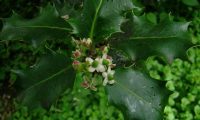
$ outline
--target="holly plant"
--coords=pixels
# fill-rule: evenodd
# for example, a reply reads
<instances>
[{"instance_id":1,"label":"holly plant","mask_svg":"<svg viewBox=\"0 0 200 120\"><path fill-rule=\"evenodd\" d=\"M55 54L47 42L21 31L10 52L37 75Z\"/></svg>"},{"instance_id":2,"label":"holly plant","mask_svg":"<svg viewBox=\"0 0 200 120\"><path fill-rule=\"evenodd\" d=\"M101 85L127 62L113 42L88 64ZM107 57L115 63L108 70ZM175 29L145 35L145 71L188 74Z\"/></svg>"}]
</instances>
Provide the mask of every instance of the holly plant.
<instances>
[{"instance_id":1,"label":"holly plant","mask_svg":"<svg viewBox=\"0 0 200 120\"><path fill-rule=\"evenodd\" d=\"M104 86L109 102L117 107L123 112L125 120L162 120L165 103L170 93L165 86L165 82L151 78L145 68L145 61L152 56L157 56L170 63L176 58L185 58L187 49L192 46L187 31L189 22L173 22L169 16L160 18L156 23L148 19L146 15L142 13L138 15L135 15L141 11L141 8L137 7L132 0L85 0L82 2L67 2L60 4L47 5L45 8L41 8L37 17L27 20L15 13L9 18L3 19L3 27L0 34L1 41L18 40L22 40L28 42L33 45L36 49L48 40L53 41L60 40L68 44L66 52L57 52L53 51L49 52L45 55L35 64L26 70L11 70L19 76L15 83L18 93L17 99L23 104L28 106L29 108L44 107L48 108L59 96L65 90L76 86L82 88L81 91L88 90L94 93L100 87Z\"/></svg>"}]
</instances>

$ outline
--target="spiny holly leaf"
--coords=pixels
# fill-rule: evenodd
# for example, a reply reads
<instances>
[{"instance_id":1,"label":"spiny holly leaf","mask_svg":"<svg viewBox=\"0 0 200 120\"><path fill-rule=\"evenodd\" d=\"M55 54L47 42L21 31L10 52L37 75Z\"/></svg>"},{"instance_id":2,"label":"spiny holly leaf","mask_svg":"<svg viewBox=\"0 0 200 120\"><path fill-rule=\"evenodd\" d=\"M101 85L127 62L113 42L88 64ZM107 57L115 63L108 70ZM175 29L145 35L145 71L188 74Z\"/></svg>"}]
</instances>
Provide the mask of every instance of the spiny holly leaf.
<instances>
[{"instance_id":1,"label":"spiny holly leaf","mask_svg":"<svg viewBox=\"0 0 200 120\"><path fill-rule=\"evenodd\" d=\"M54 1L53 1L57 10L61 17L62 15L63 17L68 19L72 17L79 16L80 16L80 12L79 9L82 8L82 1L78 0L67 0L63 1L58 0ZM79 6L78 7L78 8L75 7Z\"/></svg>"},{"instance_id":2,"label":"spiny holly leaf","mask_svg":"<svg viewBox=\"0 0 200 120\"><path fill-rule=\"evenodd\" d=\"M35 45L37 45L43 41L44 40L51 39L49 40L56 39L64 39L68 36L69 28L70 27L66 21L60 17L54 6L48 5L44 8L41 8L40 14L37 17L30 20L27 20L22 18L18 15L15 13L13 13L12 17L8 18L3 20L3 28L1 33L0 34L0 39L3 40L10 40L23 39L31 42Z\"/></svg>"},{"instance_id":3,"label":"spiny holly leaf","mask_svg":"<svg viewBox=\"0 0 200 120\"><path fill-rule=\"evenodd\" d=\"M124 29L123 29L125 33L118 35L115 36L111 41L111 45L115 48L124 52L134 61L141 59L145 59L149 57L150 56L161 56L165 58L170 62L174 59L178 57L183 59L186 55L186 50L190 47L192 46L190 39L188 35L187 30L189 23L181 22L173 22L171 21L167 18L156 25L147 20L145 15L140 17L134 16L133 17L130 21L125 24Z\"/></svg>"},{"instance_id":4,"label":"spiny holly leaf","mask_svg":"<svg viewBox=\"0 0 200 120\"><path fill-rule=\"evenodd\" d=\"M94 36L94 40L98 42L103 39L110 36L111 34L116 32L120 32L120 26L125 19L123 16L123 12L129 10L133 9L134 7L131 1L132 0L85 0L84 3L84 8L81 16L77 18L71 19L68 21L71 25L73 28L73 33L78 35L80 37L85 38L89 38L87 37L93 38Z\"/></svg>"},{"instance_id":5,"label":"spiny holly leaf","mask_svg":"<svg viewBox=\"0 0 200 120\"><path fill-rule=\"evenodd\" d=\"M19 98L22 104L26 105L31 108L34 108L42 106L45 107L49 107L58 97L65 89L69 88L74 85L73 84L75 76L75 74L73 70L70 62L70 58L60 54L52 54L44 57L33 67L28 70L24 71L15 71L19 76L21 78L16 81L16 89L17 87L20 93Z\"/></svg>"},{"instance_id":6,"label":"spiny holly leaf","mask_svg":"<svg viewBox=\"0 0 200 120\"><path fill-rule=\"evenodd\" d=\"M165 101L166 101L168 97L168 93L165 88L164 84L160 83L160 81L154 80L144 73L140 72L142 71L135 70L128 68L130 69L117 69L115 74L115 78L116 82L113 86L108 86L107 89L108 97L109 101L118 107L124 114L125 120L162 120L162 117L163 109L165 105Z\"/></svg>"}]
</instances>

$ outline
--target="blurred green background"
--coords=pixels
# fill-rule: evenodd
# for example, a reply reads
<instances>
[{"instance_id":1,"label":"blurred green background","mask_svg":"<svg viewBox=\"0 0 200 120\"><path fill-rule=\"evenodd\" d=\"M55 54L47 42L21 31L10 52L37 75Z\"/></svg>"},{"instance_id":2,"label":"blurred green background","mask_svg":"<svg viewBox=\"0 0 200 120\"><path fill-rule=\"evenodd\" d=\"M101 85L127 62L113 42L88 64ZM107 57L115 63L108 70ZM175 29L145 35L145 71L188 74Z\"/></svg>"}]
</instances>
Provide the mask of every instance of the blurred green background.
<instances>
[{"instance_id":1,"label":"blurred green background","mask_svg":"<svg viewBox=\"0 0 200 120\"><path fill-rule=\"evenodd\" d=\"M124 120L123 116L119 110L113 106L110 106L107 102L107 98L104 89L102 88L97 92L80 96L79 92L73 92L67 91L61 95L59 99L51 107L49 111L41 108L32 111L16 102L13 98L16 94L13 85L17 77L17 76L9 70L14 69L25 69L34 64L41 55L45 53L45 49L48 48L57 51L66 49L67 43L60 41L51 42L47 41L46 45L42 46L37 49L25 42L21 41L13 41L1 42L0 40L0 119L4 120L8 119L13 120ZM197 46L187 51L188 59L184 60L176 59L172 64L168 65L159 58L149 58L146 65L150 75L157 79L167 81L166 86L172 93L164 110L165 120L200 120L200 48ZM156 23L164 15L169 13L174 21L190 21L189 32L192 38L192 42L196 45L200 43L200 2L197 0L132 0L143 9L140 14L146 13L150 22ZM57 0L0 0L0 19L10 17L13 11L28 19L30 19L36 16L40 8L48 4L49 2L58 4L63 1ZM67 0L67 2L78 2L81 4L82 0ZM2 26L2 22L0 22L0 29Z\"/></svg>"}]
</instances>

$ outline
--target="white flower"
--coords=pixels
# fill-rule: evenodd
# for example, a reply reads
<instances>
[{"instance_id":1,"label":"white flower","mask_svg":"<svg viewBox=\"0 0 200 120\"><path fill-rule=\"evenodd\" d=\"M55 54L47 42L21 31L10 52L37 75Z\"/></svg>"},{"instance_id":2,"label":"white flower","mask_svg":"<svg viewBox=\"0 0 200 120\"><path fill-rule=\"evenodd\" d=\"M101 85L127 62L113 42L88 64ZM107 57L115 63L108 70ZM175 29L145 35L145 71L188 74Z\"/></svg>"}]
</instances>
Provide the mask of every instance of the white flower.
<instances>
[{"instance_id":1,"label":"white flower","mask_svg":"<svg viewBox=\"0 0 200 120\"><path fill-rule=\"evenodd\" d=\"M92 64L94 60L91 58L87 57L85 61L89 63L88 71L90 72L94 72L95 70L96 69L92 67Z\"/></svg>"},{"instance_id":2,"label":"white flower","mask_svg":"<svg viewBox=\"0 0 200 120\"><path fill-rule=\"evenodd\" d=\"M107 53L104 53L102 57L103 59L107 59Z\"/></svg>"},{"instance_id":3,"label":"white flower","mask_svg":"<svg viewBox=\"0 0 200 120\"><path fill-rule=\"evenodd\" d=\"M87 62L89 62L89 64L92 64L94 60L92 58L88 57L84 60Z\"/></svg>"},{"instance_id":4,"label":"white flower","mask_svg":"<svg viewBox=\"0 0 200 120\"><path fill-rule=\"evenodd\" d=\"M88 69L89 72L94 72L95 70L96 69L90 66Z\"/></svg>"},{"instance_id":5,"label":"white flower","mask_svg":"<svg viewBox=\"0 0 200 120\"><path fill-rule=\"evenodd\" d=\"M88 45L91 45L92 41L89 37L86 41L87 46Z\"/></svg>"},{"instance_id":6,"label":"white flower","mask_svg":"<svg viewBox=\"0 0 200 120\"><path fill-rule=\"evenodd\" d=\"M103 61L103 65L104 63L107 67L108 66L112 65L112 58L110 58L105 52L102 57Z\"/></svg>"},{"instance_id":7,"label":"white flower","mask_svg":"<svg viewBox=\"0 0 200 120\"><path fill-rule=\"evenodd\" d=\"M103 86L106 86L108 82L108 79L106 77L103 81Z\"/></svg>"},{"instance_id":8,"label":"white flower","mask_svg":"<svg viewBox=\"0 0 200 120\"><path fill-rule=\"evenodd\" d=\"M106 69L103 64L103 59L99 58L97 58L94 60L98 62L98 64L96 68L95 68L97 72L104 72Z\"/></svg>"},{"instance_id":9,"label":"white flower","mask_svg":"<svg viewBox=\"0 0 200 120\"><path fill-rule=\"evenodd\" d=\"M115 83L114 76L115 72L116 71L112 70L111 69L109 66L107 72L103 72L102 75L104 77L103 84L104 86L108 84L106 83L113 84Z\"/></svg>"},{"instance_id":10,"label":"white flower","mask_svg":"<svg viewBox=\"0 0 200 120\"><path fill-rule=\"evenodd\" d=\"M91 58L87 57L86 60L86 62L90 63L89 64L88 71L90 72L94 72L96 70L98 72L104 72L106 69L102 63L103 60L101 58L97 58L94 60Z\"/></svg>"},{"instance_id":11,"label":"white flower","mask_svg":"<svg viewBox=\"0 0 200 120\"><path fill-rule=\"evenodd\" d=\"M104 53L102 57L103 61L103 64L107 66L107 67L111 67L112 68L116 66L117 65L112 63L113 61L112 57L108 55L105 53Z\"/></svg>"}]
</instances>

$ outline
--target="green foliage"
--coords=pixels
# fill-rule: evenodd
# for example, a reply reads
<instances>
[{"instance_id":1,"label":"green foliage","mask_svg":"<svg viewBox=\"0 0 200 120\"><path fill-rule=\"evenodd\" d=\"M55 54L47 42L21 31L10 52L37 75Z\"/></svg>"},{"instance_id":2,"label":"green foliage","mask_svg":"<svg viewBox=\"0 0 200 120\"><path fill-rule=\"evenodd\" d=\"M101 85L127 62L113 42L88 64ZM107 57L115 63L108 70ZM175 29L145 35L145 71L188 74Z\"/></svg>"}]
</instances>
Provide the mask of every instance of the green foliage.
<instances>
[{"instance_id":1,"label":"green foliage","mask_svg":"<svg viewBox=\"0 0 200 120\"><path fill-rule=\"evenodd\" d=\"M8 0L1 0L0 3L1 7L0 8L0 17L7 17L11 15L13 10L14 11L15 11L24 17L29 18L31 18L35 16L39 10L38 8L42 6L45 6L47 3L48 2L53 0L42 0L35 2L37 1L23 0L14 0L16 1Z\"/></svg>"},{"instance_id":2,"label":"green foliage","mask_svg":"<svg viewBox=\"0 0 200 120\"><path fill-rule=\"evenodd\" d=\"M150 14L150 21L144 16L137 16L133 14L135 12L134 8L136 8L131 0L85 0L83 6L71 13L80 13L78 17L76 15L72 16L65 15L65 21L55 8L49 5L41 11L38 17L28 21L20 18L14 14L11 18L4 19L4 26L0 34L0 38L7 42L6 40L21 39L37 44L50 39L68 41L68 38L74 36L81 39L90 37L95 43L91 48L101 47L103 45L97 43L101 42L104 45L109 44L113 47L115 51L119 51L123 53L122 57L128 57L128 61L131 61L131 64L137 64L151 56L160 56L171 62L177 57L184 58L185 56L185 51L191 46L190 39L187 34L188 23L184 22L173 22L167 19L164 21L157 22L156 17ZM108 92L109 99L125 113L124 115L127 120L136 119L146 119L149 115L148 119L162 119L162 112L164 104L164 100L167 95L165 88L157 81L149 77L142 71L137 71L135 65L133 68L126 70L120 66L120 71L116 70L116 84L109 87ZM43 106L47 107L56 100L56 99L63 90L73 86L74 78L73 71L70 66L70 57L54 54L52 55L44 57L30 69L23 72L19 71L15 71L20 77L15 84L20 91L21 88L19 99L25 104L32 108L39 106ZM167 87L174 89L172 82L168 82ZM68 23L72 26L73 34L70 33ZM86 54L92 57L94 50ZM184 99L184 104L188 104L188 100ZM198 113L198 105L196 108L196 113ZM122 96L128 98L123 100ZM66 17L70 17L69 21ZM139 69L144 71L144 68ZM147 86L147 89L142 87ZM68 49L70 53L72 51Z\"/></svg>"},{"instance_id":3,"label":"green foliage","mask_svg":"<svg viewBox=\"0 0 200 120\"><path fill-rule=\"evenodd\" d=\"M115 105L122 110L123 113L126 120L131 120L135 119L142 120L161 120L162 118L162 111L164 107L165 101L168 97L167 92L164 86L164 84L159 81L154 80L145 74L140 71L131 69L127 69L120 69L116 70L116 85L107 87L108 95L109 100Z\"/></svg>"},{"instance_id":4,"label":"green foliage","mask_svg":"<svg viewBox=\"0 0 200 120\"><path fill-rule=\"evenodd\" d=\"M199 4L198 0L182 0L182 1L185 5L192 6L198 6Z\"/></svg>"},{"instance_id":5,"label":"green foliage","mask_svg":"<svg viewBox=\"0 0 200 120\"><path fill-rule=\"evenodd\" d=\"M24 19L15 13L13 14L11 18L4 19L3 29L2 30L0 34L0 39L3 40L11 40L22 39L28 41L29 41L35 46L36 46L40 43L45 40L53 39L53 40L57 39L61 39L66 40L66 38L68 38L69 26L68 25L59 15L59 14L55 8L50 5L49 5L44 8L41 9L40 13L36 18L29 20Z\"/></svg>"},{"instance_id":6,"label":"green foliage","mask_svg":"<svg viewBox=\"0 0 200 120\"><path fill-rule=\"evenodd\" d=\"M89 38L87 37L93 38L94 36L94 41L99 42L106 38L110 37L110 35L116 32L121 32L120 28L121 24L125 21L125 18L123 16L123 11L125 11L133 9L134 6L130 0L92 0L94 1L89 0L85 0L84 4L84 8L81 14L83 14L77 18L73 18L69 20L69 22L73 28L73 33L78 35L79 37L84 38Z\"/></svg>"},{"instance_id":7,"label":"green foliage","mask_svg":"<svg viewBox=\"0 0 200 120\"><path fill-rule=\"evenodd\" d=\"M19 96L22 103L32 108L43 106L44 107L49 107L53 101L55 101L60 94L67 88L70 88L73 84L74 79L75 77L74 72L70 63L70 59L64 55L55 53L51 53L53 54L47 56L43 58L29 70L23 71L15 70L14 72L19 75L20 79L20 80L16 81L16 88L20 90L21 91L21 95ZM59 86L55 85L59 83Z\"/></svg>"},{"instance_id":8,"label":"green foliage","mask_svg":"<svg viewBox=\"0 0 200 120\"><path fill-rule=\"evenodd\" d=\"M69 120L78 120L76 119L85 120L100 120L98 119L105 120L123 120L123 116L116 108L107 105L107 98L103 88L100 88L99 91L83 96L79 97L79 93L66 91L59 99L56 103L52 105L49 111L41 108L31 111L26 107L19 104L16 105L17 110L16 111L12 116L10 119L13 120L31 120L35 119L42 120L64 120L62 119Z\"/></svg>"},{"instance_id":9,"label":"green foliage","mask_svg":"<svg viewBox=\"0 0 200 120\"><path fill-rule=\"evenodd\" d=\"M189 30L191 34L193 43L198 44L200 43L200 29L199 31L200 23L200 14L198 10L196 11L195 11L192 13L190 14L193 14L193 18L190 20L192 20Z\"/></svg>"},{"instance_id":10,"label":"green foliage","mask_svg":"<svg viewBox=\"0 0 200 120\"><path fill-rule=\"evenodd\" d=\"M180 57L178 58L186 58L186 56L185 52L191 45L190 37L189 36L187 32L187 30L189 23L181 22L172 22L167 18L166 18L158 24L154 24L146 19L146 16L142 16L140 17L134 16L131 20L125 27L124 34L120 35L118 38L114 38L114 39L111 44L114 48L121 50L132 60L135 61L142 59L144 60L150 56L159 56L163 57L169 61L169 62L173 62L174 58Z\"/></svg>"},{"instance_id":11,"label":"green foliage","mask_svg":"<svg viewBox=\"0 0 200 120\"><path fill-rule=\"evenodd\" d=\"M189 57L189 61L183 61L179 59L177 59L170 65L165 65L161 64L157 61L149 60L147 66L150 71L150 75L155 78L159 79L163 79L167 81L167 85L166 83L167 88L173 92L169 97L167 106L165 108L165 119L168 120L180 119L189 120L198 120L200 119L199 114L199 109L200 101L199 103L200 95L200 86L199 88L200 80L199 72L200 62L200 58L199 56L200 52L199 48L193 48L195 49L190 49L188 53Z\"/></svg>"}]
</instances>

